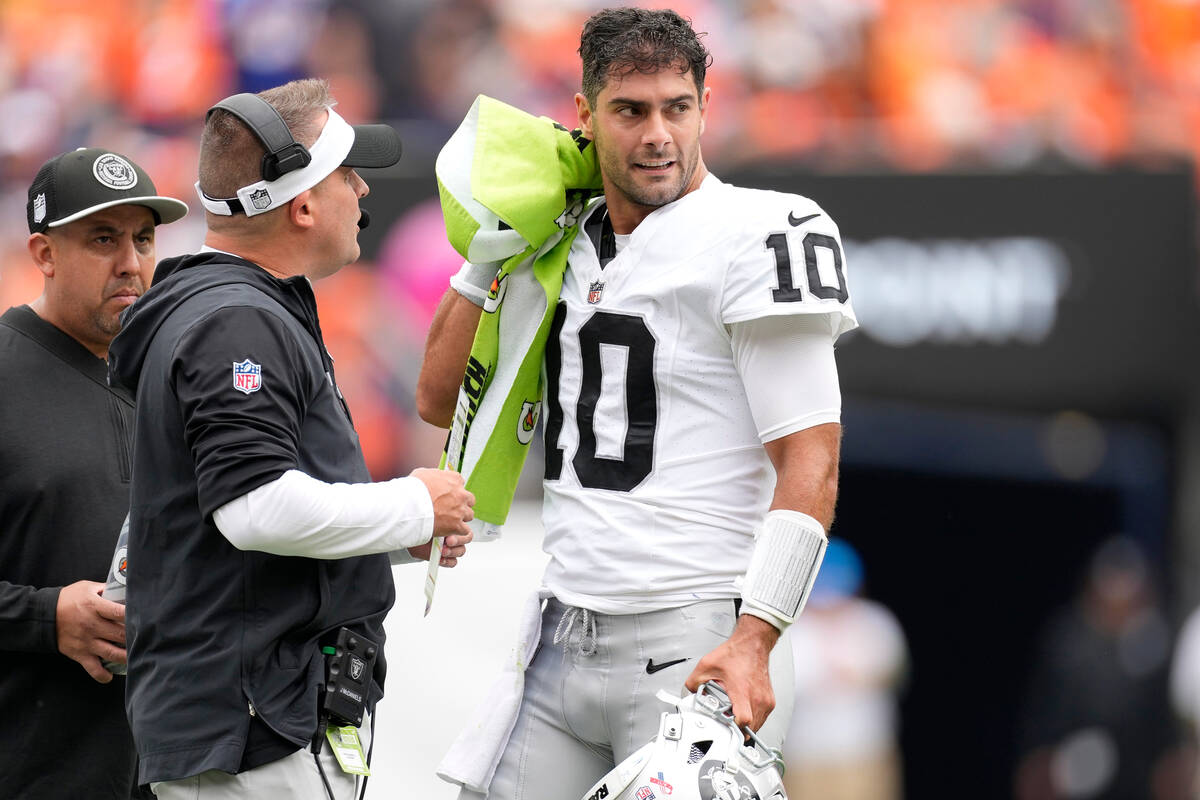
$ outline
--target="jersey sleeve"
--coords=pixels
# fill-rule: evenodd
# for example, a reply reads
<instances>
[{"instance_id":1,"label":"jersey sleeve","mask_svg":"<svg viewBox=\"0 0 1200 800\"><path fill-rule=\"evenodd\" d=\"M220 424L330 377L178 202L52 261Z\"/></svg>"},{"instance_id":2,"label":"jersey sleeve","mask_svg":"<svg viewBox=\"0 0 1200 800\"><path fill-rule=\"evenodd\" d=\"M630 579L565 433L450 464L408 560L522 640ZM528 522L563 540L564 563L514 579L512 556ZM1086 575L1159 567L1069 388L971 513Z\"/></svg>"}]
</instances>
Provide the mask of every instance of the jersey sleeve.
<instances>
[{"instance_id":1,"label":"jersey sleeve","mask_svg":"<svg viewBox=\"0 0 1200 800\"><path fill-rule=\"evenodd\" d=\"M857 322L850 299L846 259L837 225L815 202L796 195L762 193L738 198L741 233L732 238L729 245L729 264L723 289L721 312L722 321L727 324L765 317L791 315L822 315L828 318L834 338L856 327Z\"/></svg>"},{"instance_id":2,"label":"jersey sleeve","mask_svg":"<svg viewBox=\"0 0 1200 800\"><path fill-rule=\"evenodd\" d=\"M244 305L218 310L192 326L179 341L172 364L171 380L184 424L184 437L193 457L200 510L206 516L227 503L297 467L301 426L316 375L300 344L284 322L268 310Z\"/></svg>"},{"instance_id":3,"label":"jersey sleeve","mask_svg":"<svg viewBox=\"0 0 1200 800\"><path fill-rule=\"evenodd\" d=\"M735 323L731 327L731 341L734 357L760 438L765 443L817 425L840 422L841 398L832 338L826 321L816 314L791 318L775 316Z\"/></svg>"}]
</instances>

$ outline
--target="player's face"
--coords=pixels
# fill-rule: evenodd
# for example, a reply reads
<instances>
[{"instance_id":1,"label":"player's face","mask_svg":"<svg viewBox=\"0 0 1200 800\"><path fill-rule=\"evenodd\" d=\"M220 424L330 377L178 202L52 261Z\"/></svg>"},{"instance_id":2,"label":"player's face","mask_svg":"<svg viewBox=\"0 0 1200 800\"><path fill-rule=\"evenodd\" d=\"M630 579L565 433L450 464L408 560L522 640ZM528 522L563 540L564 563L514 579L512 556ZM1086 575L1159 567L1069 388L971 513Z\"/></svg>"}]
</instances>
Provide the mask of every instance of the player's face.
<instances>
[{"instance_id":1,"label":"player's face","mask_svg":"<svg viewBox=\"0 0 1200 800\"><path fill-rule=\"evenodd\" d=\"M369 187L353 168L339 167L314 188L320 199L321 223L325 229L324 242L328 249L326 257L320 260L321 269L317 274L309 275L314 279L330 275L358 259L360 254L360 247L357 239L359 231L358 223L361 215L359 200L369 194Z\"/></svg>"},{"instance_id":2,"label":"player's face","mask_svg":"<svg viewBox=\"0 0 1200 800\"><path fill-rule=\"evenodd\" d=\"M30 249L47 279L44 303L38 310L50 321L100 356L104 355L112 339L120 330L119 314L143 294L153 273L155 225L153 213L147 206L120 205L98 211L81 219L30 237Z\"/></svg>"},{"instance_id":3,"label":"player's face","mask_svg":"<svg viewBox=\"0 0 1200 800\"><path fill-rule=\"evenodd\" d=\"M672 67L650 73L634 72L611 76L598 95L593 109L582 94L575 97L583 134L594 141L610 211L615 225L624 218L632 218L633 226L656 208L671 202L698 187L706 173L701 157L699 140L704 128L709 97L708 88L699 95L691 72Z\"/></svg>"}]
</instances>

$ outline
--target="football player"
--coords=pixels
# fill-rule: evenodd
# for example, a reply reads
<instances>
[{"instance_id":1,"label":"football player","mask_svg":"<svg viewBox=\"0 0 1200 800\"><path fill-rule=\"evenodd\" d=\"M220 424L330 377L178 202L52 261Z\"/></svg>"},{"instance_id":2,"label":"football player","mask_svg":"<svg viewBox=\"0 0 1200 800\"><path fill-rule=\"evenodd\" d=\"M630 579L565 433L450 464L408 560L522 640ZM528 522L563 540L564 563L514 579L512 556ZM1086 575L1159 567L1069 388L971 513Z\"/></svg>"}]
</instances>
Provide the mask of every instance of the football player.
<instances>
[{"instance_id":1,"label":"football player","mask_svg":"<svg viewBox=\"0 0 1200 800\"><path fill-rule=\"evenodd\" d=\"M788 648L774 648L780 634L801 610L820 563L833 515L837 487L841 401L834 356L835 339L855 327L839 230L827 213L806 197L727 185L706 169L700 144L713 96L704 79L710 56L688 22L672 11L620 7L591 16L582 31L583 91L575 96L580 131L594 146L604 191L587 206L573 241L544 356L545 549L551 558L544 576L541 645L527 668L520 710L487 786L464 781L463 797L536 800L577 797L656 734L663 706L655 692L716 681L728 692L736 720L778 747L792 710ZM423 417L448 427L477 322L497 266L467 263L452 282L432 326L417 397Z\"/></svg>"}]
</instances>

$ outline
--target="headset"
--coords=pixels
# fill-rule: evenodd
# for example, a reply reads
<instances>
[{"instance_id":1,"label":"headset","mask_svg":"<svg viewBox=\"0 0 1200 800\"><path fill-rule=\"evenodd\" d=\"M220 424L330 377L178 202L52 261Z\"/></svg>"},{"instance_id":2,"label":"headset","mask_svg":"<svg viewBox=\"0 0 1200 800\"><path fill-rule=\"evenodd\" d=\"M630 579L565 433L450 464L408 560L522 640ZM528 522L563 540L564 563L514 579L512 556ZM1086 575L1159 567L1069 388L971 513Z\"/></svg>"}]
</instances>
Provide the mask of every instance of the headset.
<instances>
[{"instance_id":1,"label":"headset","mask_svg":"<svg viewBox=\"0 0 1200 800\"><path fill-rule=\"evenodd\" d=\"M226 111L241 120L262 144L266 151L262 160L261 173L264 180L273 181L288 173L306 166L311 162L311 155L304 145L296 141L278 111L269 103L252 93L239 93L216 103L206 114L206 121L217 108Z\"/></svg>"},{"instance_id":2,"label":"headset","mask_svg":"<svg viewBox=\"0 0 1200 800\"><path fill-rule=\"evenodd\" d=\"M303 144L295 140L285 121L275 107L254 93L239 93L224 99L212 106L206 113L206 120L219 108L239 118L266 149L262 159L261 171L262 179L271 183L286 174L303 168L312 162L311 153ZM236 198L224 199L234 213L244 211L241 201ZM370 218L368 212L362 208L358 225L361 230L369 226Z\"/></svg>"}]
</instances>

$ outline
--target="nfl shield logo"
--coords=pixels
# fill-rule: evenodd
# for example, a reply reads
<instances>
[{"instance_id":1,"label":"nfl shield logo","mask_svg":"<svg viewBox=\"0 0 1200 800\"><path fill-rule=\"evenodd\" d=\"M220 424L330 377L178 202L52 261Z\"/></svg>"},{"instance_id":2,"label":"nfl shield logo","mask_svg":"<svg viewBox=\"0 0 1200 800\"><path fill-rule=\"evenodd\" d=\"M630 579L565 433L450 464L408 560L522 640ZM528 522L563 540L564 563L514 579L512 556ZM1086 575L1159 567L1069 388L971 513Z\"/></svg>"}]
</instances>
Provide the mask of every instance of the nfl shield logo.
<instances>
[{"instance_id":1,"label":"nfl shield logo","mask_svg":"<svg viewBox=\"0 0 1200 800\"><path fill-rule=\"evenodd\" d=\"M268 190L263 188L254 191L250 195L251 202L254 208L259 209L267 209L271 204L271 199Z\"/></svg>"},{"instance_id":2,"label":"nfl shield logo","mask_svg":"<svg viewBox=\"0 0 1200 800\"><path fill-rule=\"evenodd\" d=\"M248 395L259 390L262 385L262 366L247 359L243 361L233 363L233 388Z\"/></svg>"},{"instance_id":3,"label":"nfl shield logo","mask_svg":"<svg viewBox=\"0 0 1200 800\"><path fill-rule=\"evenodd\" d=\"M654 800L655 795L652 789L647 786L641 786L636 793L637 800Z\"/></svg>"},{"instance_id":4,"label":"nfl shield logo","mask_svg":"<svg viewBox=\"0 0 1200 800\"><path fill-rule=\"evenodd\" d=\"M600 300L605 284L599 281L597 281L590 284L588 295L588 304L597 304Z\"/></svg>"},{"instance_id":5,"label":"nfl shield logo","mask_svg":"<svg viewBox=\"0 0 1200 800\"><path fill-rule=\"evenodd\" d=\"M44 193L40 193L34 198L33 207L34 223L40 223L45 219L47 210L46 201L46 197Z\"/></svg>"}]
</instances>

